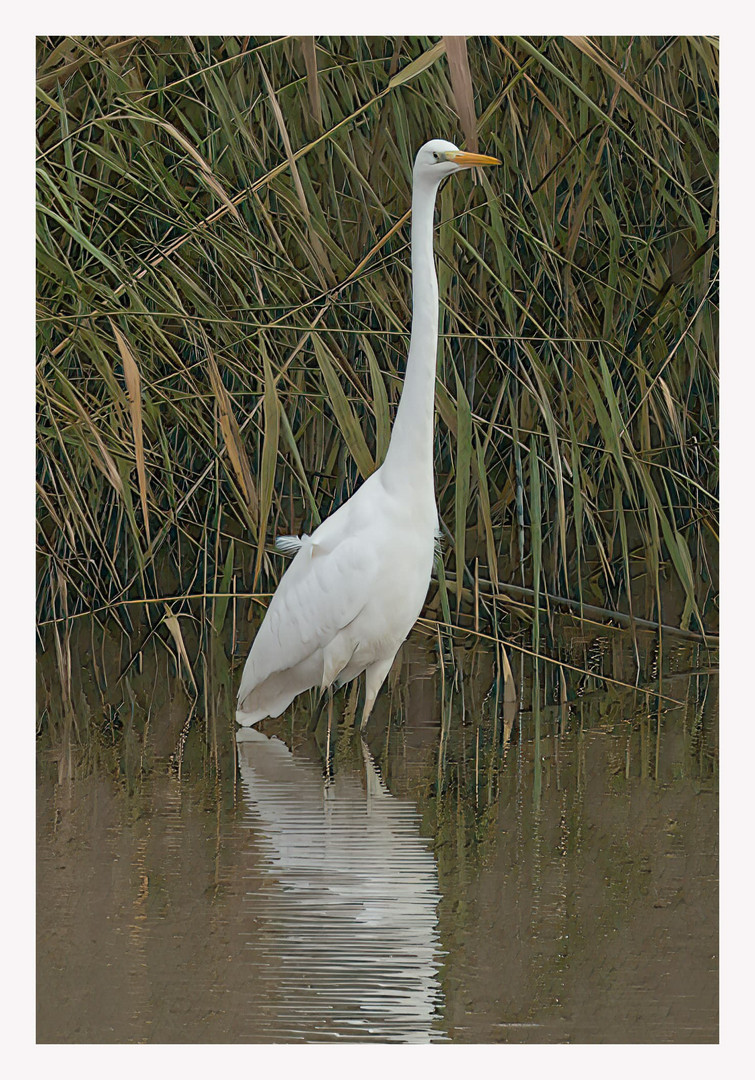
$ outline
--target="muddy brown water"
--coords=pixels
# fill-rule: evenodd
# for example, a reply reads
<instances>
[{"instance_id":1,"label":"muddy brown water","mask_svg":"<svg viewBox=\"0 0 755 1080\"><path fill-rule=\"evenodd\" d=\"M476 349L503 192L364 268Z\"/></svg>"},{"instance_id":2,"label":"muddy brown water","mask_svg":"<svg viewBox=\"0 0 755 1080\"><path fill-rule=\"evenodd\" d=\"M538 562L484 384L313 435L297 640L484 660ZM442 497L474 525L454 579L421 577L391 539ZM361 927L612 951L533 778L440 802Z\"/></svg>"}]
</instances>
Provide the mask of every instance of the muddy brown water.
<instances>
[{"instance_id":1,"label":"muddy brown water","mask_svg":"<svg viewBox=\"0 0 755 1080\"><path fill-rule=\"evenodd\" d=\"M227 743L220 770L207 768L218 729L193 721L185 760L166 751L168 722L154 709L136 741L140 767L129 773L128 755L60 745L41 735L38 772L37 961L37 1037L39 1042L712 1042L718 1039L717 676L694 644L667 648L662 661L664 698L593 679L545 680L538 709L503 706L500 683L482 658L442 667L427 640L412 636L363 740L349 723L348 702L340 695L313 732L309 702L303 699L283 717L237 735L230 720L220 730ZM626 636L599 635L575 657L625 678L631 665ZM520 701L532 702L531 671L518 670Z\"/></svg>"}]
</instances>

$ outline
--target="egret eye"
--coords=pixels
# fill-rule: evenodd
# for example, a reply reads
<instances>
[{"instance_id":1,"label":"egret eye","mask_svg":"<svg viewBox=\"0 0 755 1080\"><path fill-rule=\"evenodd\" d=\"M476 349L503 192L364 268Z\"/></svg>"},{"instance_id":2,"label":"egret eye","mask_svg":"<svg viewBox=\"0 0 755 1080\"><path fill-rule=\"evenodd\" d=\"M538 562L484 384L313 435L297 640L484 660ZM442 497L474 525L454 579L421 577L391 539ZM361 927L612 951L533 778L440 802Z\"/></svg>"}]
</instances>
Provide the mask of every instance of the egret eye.
<instances>
[{"instance_id":1,"label":"egret eye","mask_svg":"<svg viewBox=\"0 0 755 1080\"><path fill-rule=\"evenodd\" d=\"M439 155L437 152L433 152L433 156L436 161L440 160L439 159Z\"/></svg>"}]
</instances>

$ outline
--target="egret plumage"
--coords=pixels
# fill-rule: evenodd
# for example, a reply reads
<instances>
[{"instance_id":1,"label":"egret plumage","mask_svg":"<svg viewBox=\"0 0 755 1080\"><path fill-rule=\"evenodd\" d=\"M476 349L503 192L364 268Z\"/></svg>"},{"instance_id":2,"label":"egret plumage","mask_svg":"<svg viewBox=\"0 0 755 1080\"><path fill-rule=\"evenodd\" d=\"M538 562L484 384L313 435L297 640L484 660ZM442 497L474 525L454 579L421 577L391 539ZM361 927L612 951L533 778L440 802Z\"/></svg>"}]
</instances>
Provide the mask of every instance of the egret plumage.
<instances>
[{"instance_id":1,"label":"egret plumage","mask_svg":"<svg viewBox=\"0 0 755 1080\"><path fill-rule=\"evenodd\" d=\"M465 152L445 140L430 140L418 150L413 169L411 242L412 294L412 324L404 384L385 460L344 503L310 535L278 538L277 548L294 556L274 594L247 658L238 694L237 721L245 727L281 714L297 695L309 689L339 687L365 672L365 695L361 727L366 724L379 691L402 644L420 614L430 583L438 525L433 466L434 405L439 313L437 278L433 252L433 218L437 192L442 179L463 169L500 163L495 157Z\"/></svg>"}]
</instances>

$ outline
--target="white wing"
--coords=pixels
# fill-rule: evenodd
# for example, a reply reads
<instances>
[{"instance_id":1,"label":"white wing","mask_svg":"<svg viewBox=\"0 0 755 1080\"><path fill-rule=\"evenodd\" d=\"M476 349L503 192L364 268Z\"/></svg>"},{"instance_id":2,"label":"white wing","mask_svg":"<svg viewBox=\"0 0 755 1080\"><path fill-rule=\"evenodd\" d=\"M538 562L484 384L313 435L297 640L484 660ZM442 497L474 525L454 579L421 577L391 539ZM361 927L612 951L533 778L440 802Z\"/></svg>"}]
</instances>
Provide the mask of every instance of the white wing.
<instances>
[{"instance_id":1,"label":"white wing","mask_svg":"<svg viewBox=\"0 0 755 1080\"><path fill-rule=\"evenodd\" d=\"M342 630L355 619L367 603L375 588L376 561L360 521L349 502L319 527L311 537L303 538L298 551L280 582L254 641L244 669L238 696L239 706L251 715L278 715L285 705L303 690L319 684L323 674L324 652Z\"/></svg>"}]
</instances>

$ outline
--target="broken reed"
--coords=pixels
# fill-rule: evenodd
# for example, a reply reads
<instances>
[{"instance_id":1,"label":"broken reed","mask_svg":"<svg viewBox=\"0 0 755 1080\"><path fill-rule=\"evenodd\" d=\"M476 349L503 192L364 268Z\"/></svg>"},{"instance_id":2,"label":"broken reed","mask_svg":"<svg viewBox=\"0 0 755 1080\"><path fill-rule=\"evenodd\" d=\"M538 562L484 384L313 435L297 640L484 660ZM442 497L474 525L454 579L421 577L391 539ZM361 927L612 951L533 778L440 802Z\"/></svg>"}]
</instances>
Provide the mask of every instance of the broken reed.
<instances>
[{"instance_id":1,"label":"broken reed","mask_svg":"<svg viewBox=\"0 0 755 1080\"><path fill-rule=\"evenodd\" d=\"M478 606L480 570L494 597L507 581L534 594L533 650L540 651L539 618L549 594L687 628L715 630L717 585L718 42L710 38L280 38L38 39L38 615L43 624L100 608L99 619L131 629L128 600L203 593L203 635L223 630L230 592L272 592L284 565L271 548L275 534L308 531L341 503L384 456L401 387L410 323L409 208L413 153L427 137L446 137L502 158L502 167L441 190L436 241L442 310L437 389L436 480L448 580L463 581L450 597L443 572L433 590L439 619L490 624L491 605ZM182 601L161 609L159 636L174 646Z\"/></svg>"}]
</instances>

